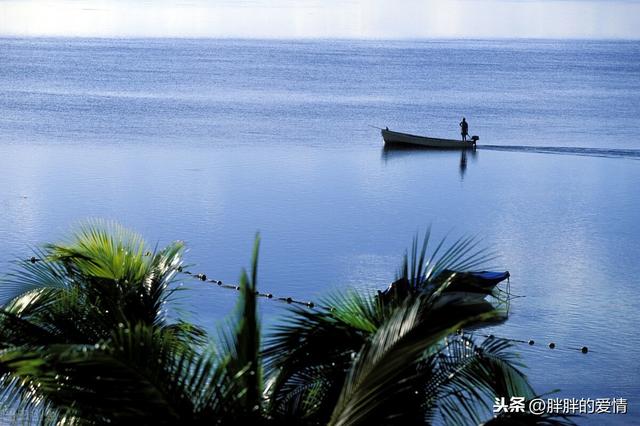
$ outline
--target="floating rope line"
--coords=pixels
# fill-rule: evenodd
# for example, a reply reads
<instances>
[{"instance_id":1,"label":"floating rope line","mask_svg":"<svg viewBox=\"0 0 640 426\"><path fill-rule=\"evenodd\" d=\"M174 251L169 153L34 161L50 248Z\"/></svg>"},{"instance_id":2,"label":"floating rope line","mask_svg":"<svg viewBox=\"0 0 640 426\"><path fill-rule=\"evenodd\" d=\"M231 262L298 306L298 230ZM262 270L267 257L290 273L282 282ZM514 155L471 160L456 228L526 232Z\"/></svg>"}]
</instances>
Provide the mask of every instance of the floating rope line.
<instances>
[{"instance_id":1,"label":"floating rope line","mask_svg":"<svg viewBox=\"0 0 640 426\"><path fill-rule=\"evenodd\" d=\"M217 285L217 287L230 290L241 291L241 286L234 284L229 284L225 283L221 280L211 279L204 273L195 273L180 266L174 269L179 273L189 276L198 281ZM312 309L316 308L326 310L331 312L335 311L333 307L319 305L311 301L303 301L294 299L291 297L277 297L268 291L267 293L256 291L256 295L270 300L280 301L289 304L303 306ZM520 344L526 344L532 347L537 344L533 339L525 340L502 337L491 334L476 334L486 338L494 338ZM555 342L549 342L547 346L550 349L560 350L579 351L586 355L590 351L586 345L579 348L575 347L564 347L558 348ZM43 262L46 260L33 256L25 261L34 264L38 262ZM507 291L499 290L507 295L507 302L513 298L526 297L524 296L515 296L510 294L509 289ZM537 345L538 349L542 346Z\"/></svg>"},{"instance_id":2,"label":"floating rope line","mask_svg":"<svg viewBox=\"0 0 640 426\"><path fill-rule=\"evenodd\" d=\"M256 291L256 296L283 302L289 304L293 304L307 307L312 309L317 307L318 308L332 311L334 308L318 305L311 301L303 301L294 299L291 297L278 297L269 292L267 293ZM227 284L220 280L212 279L208 278L206 274L202 273L196 273L186 270L181 267L177 267L177 272L182 273L202 282L206 282L214 284L221 288L239 291L242 288L238 285L232 284Z\"/></svg>"},{"instance_id":3,"label":"floating rope line","mask_svg":"<svg viewBox=\"0 0 640 426\"><path fill-rule=\"evenodd\" d=\"M180 266L174 269L179 273L189 276L198 281L217 285L220 288L231 290L240 291L240 285L234 284L229 284L225 283L221 280L211 279L204 273L197 273L187 270ZM291 297L278 297L269 292L262 292L256 291L257 296L272 300L279 301L289 304L302 306L313 309L314 308L324 309L329 311L333 311L332 307L318 305L312 301L307 301L297 300ZM33 256L25 261L34 264L38 262L44 262L44 259Z\"/></svg>"},{"instance_id":4,"label":"floating rope line","mask_svg":"<svg viewBox=\"0 0 640 426\"><path fill-rule=\"evenodd\" d=\"M481 336L488 338L495 338L515 343L522 344L526 344L530 346L537 345L534 339L526 340L516 339L497 336L490 334L478 334ZM549 342L546 346L550 349L576 351L586 354L590 352L589 348L587 346L577 347L558 347L555 342Z\"/></svg>"},{"instance_id":5,"label":"floating rope line","mask_svg":"<svg viewBox=\"0 0 640 426\"><path fill-rule=\"evenodd\" d=\"M240 286L236 284L226 284L221 280L211 279L204 273L196 273L185 269L181 266L176 268L177 272L190 276L198 281L214 284L221 288L239 291L240 290ZM333 311L334 308L327 306L322 306L310 301L303 301L294 299L291 297L275 297L271 292L264 293L256 291L257 296L269 299L286 302L288 304L293 304L303 306L310 308L318 308ZM524 296L514 295L510 294L509 283L506 291L498 288L495 288L502 294L506 295L506 299L501 299L500 302L508 302L513 298L526 297ZM25 261L32 263L41 262L46 260L34 256ZM150 253L146 253L145 256L152 254Z\"/></svg>"}]
</instances>

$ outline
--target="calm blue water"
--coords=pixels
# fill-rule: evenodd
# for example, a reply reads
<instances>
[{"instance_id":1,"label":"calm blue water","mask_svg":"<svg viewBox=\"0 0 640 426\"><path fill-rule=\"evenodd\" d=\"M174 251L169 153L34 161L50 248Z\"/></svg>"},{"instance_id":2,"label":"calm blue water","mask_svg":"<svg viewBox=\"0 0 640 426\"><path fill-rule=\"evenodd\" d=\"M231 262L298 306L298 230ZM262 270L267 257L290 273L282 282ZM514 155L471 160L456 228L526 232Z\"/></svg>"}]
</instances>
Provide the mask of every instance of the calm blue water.
<instances>
[{"instance_id":1,"label":"calm blue water","mask_svg":"<svg viewBox=\"0 0 640 426\"><path fill-rule=\"evenodd\" d=\"M141 232L153 243L181 239L189 244L188 261L212 277L233 282L248 262L254 233L261 231L260 287L277 295L315 300L336 287L383 288L390 282L412 237L432 224L437 237L476 234L502 255L494 266L512 271L512 292L525 297L513 300L511 320L492 331L502 336L544 343L554 341L559 349L517 346L540 393L560 388L562 397L627 397L630 413L625 416L603 415L581 421L585 424L640 424L640 371L637 359L640 258L640 196L640 44L635 42L475 41L393 42L299 42L269 41L0 39L0 263L28 255L30 246L62 238L77 222L94 217L114 219ZM383 151L380 133L370 125L444 137L457 137L458 122L464 114L483 145L475 155L421 151ZM193 290L181 303L191 318L213 329L235 303L235 293L189 283ZM272 324L285 310L281 304L266 301L261 305L265 324ZM584 345L592 349L588 355L564 349Z\"/></svg>"}]
</instances>

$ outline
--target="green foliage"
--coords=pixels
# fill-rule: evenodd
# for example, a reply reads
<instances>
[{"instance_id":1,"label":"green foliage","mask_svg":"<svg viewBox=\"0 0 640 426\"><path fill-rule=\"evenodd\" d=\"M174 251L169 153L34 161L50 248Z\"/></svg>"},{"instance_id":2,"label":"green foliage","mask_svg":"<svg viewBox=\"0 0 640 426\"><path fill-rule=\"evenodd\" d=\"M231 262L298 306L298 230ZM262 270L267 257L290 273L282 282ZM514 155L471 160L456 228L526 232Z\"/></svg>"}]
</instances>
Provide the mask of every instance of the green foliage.
<instances>
[{"instance_id":1,"label":"green foliage","mask_svg":"<svg viewBox=\"0 0 640 426\"><path fill-rule=\"evenodd\" d=\"M1 351L0 377L8 394L0 400L13 408L16 414L39 413L45 418L59 419L78 410L69 411L70 404L61 399L64 392L58 392L58 381L67 374L55 369L76 357L89 363L85 349L98 345L110 348L117 333L139 327L147 327L186 347L197 346L205 341L205 333L198 327L182 321L169 322L165 317L166 304L177 289L171 285L178 269L182 263L183 243L174 243L159 252L151 252L140 236L117 225L99 222L83 226L70 243L45 246L43 250L35 254L44 261L34 262L20 262L0 285L0 297L6 301L0 313L0 347ZM84 387L74 387L76 394ZM92 394L86 389L84 395Z\"/></svg>"},{"instance_id":2,"label":"green foliage","mask_svg":"<svg viewBox=\"0 0 640 426\"><path fill-rule=\"evenodd\" d=\"M17 268L9 274L0 287L0 299L7 301L1 321L14 321L18 318L47 331L46 337L38 334L39 338L69 343L92 343L109 337L114 327L128 322L133 324L142 323L161 327L168 326L184 338L193 338L203 334L196 327L179 324L169 325L165 317L165 306L176 290L171 284L182 261L184 245L178 241L157 252L150 251L140 236L117 225L99 222L83 226L69 244L48 245L36 255L44 260L36 263L20 262ZM28 341L16 342L0 330L0 341L26 344ZM38 344L33 335L21 333L22 338L30 340L32 344Z\"/></svg>"},{"instance_id":3,"label":"green foliage","mask_svg":"<svg viewBox=\"0 0 640 426\"><path fill-rule=\"evenodd\" d=\"M241 409L235 413L235 418L256 424L262 417L262 367L259 354L260 348L260 327L257 309L257 271L259 247L259 235L255 240L252 261L252 268L250 277L246 271L242 271L240 282L240 295L237 305L235 318L222 333L221 343L223 356L221 361L225 368L227 374L236 378L236 384L241 390L240 399L234 403Z\"/></svg>"},{"instance_id":4,"label":"green foliage","mask_svg":"<svg viewBox=\"0 0 640 426\"><path fill-rule=\"evenodd\" d=\"M473 269L491 257L472 239L462 239L447 248L441 241L428 256L428 232L420 250L416 239L398 277L408 291L391 293L391 299L352 291L327 297L322 304L332 309L291 308L288 316L263 343L258 312L257 294L258 236L254 247L251 272L242 271L236 312L213 343L198 326L178 320L170 322L163 313L176 288L172 283L182 262L183 243L174 243L159 251L149 251L141 237L114 224L94 223L83 227L70 244L48 245L36 255L46 261L20 264L0 286L0 297L6 301L0 313L0 399L4 410L25 423L62 424L252 424L256 425L477 424L491 416L490 404L496 396L536 396L507 342L491 338L480 342L460 330L479 327L506 319L504 311L483 299L447 290L454 270ZM558 419L543 417L540 424L564 424ZM488 424L501 424L499 417Z\"/></svg>"}]
</instances>

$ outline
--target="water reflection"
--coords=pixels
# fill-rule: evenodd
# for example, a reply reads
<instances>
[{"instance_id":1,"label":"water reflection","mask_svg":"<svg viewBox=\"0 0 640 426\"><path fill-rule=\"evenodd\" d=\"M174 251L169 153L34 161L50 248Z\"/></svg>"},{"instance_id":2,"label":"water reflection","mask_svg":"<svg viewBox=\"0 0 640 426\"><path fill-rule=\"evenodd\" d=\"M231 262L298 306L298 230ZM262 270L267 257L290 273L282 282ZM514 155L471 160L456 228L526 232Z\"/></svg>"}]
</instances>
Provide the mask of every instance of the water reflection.
<instances>
[{"instance_id":1,"label":"water reflection","mask_svg":"<svg viewBox=\"0 0 640 426\"><path fill-rule=\"evenodd\" d=\"M478 157L477 149L461 150L446 150L417 146L411 146L403 144L390 144L388 143L383 146L381 153L381 159L384 164L391 160L412 157L423 156L431 158L440 156L450 158L455 156L459 156L459 169L460 179L464 180L468 165L468 155L475 162Z\"/></svg>"},{"instance_id":2,"label":"water reflection","mask_svg":"<svg viewBox=\"0 0 640 426\"><path fill-rule=\"evenodd\" d=\"M461 180L464 180L464 176L466 171L467 165L467 155L466 150L462 150L460 156L460 161L459 165L460 175Z\"/></svg>"}]
</instances>

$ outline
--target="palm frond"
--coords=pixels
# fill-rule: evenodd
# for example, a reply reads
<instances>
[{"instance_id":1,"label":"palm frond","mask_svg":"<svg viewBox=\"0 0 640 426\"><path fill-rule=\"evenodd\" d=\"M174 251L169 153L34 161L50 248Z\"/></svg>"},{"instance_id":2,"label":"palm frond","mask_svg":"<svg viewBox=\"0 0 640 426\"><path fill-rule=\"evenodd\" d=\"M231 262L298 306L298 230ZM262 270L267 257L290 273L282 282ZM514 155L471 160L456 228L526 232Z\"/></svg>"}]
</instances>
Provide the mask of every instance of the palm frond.
<instances>
[{"instance_id":1,"label":"palm frond","mask_svg":"<svg viewBox=\"0 0 640 426\"><path fill-rule=\"evenodd\" d=\"M225 365L228 375L233 376L238 380L243 390L243 395L239 404L244 412L245 419L258 416L261 410L263 389L262 376L262 367L260 355L260 324L257 312L257 272L260 237L256 236L253 251L251 277L243 269L240 280L240 294L236 308L236 316L234 321L228 323L226 328L221 334L221 360Z\"/></svg>"},{"instance_id":2,"label":"palm frond","mask_svg":"<svg viewBox=\"0 0 640 426\"><path fill-rule=\"evenodd\" d=\"M58 344L32 348L14 347L0 352L0 377L13 385L5 387L5 397L20 412L44 413L55 418L68 417L84 423L113 423L124 424L135 423L174 424L186 421L196 423L202 419L210 420L212 411L225 409L214 404L204 405L208 390L225 388L220 393L226 392L233 387L227 379L226 372L217 362L217 358L209 352L195 351L183 344L171 333L142 324L124 326L113 333L111 339L92 345Z\"/></svg>"},{"instance_id":3,"label":"palm frond","mask_svg":"<svg viewBox=\"0 0 640 426\"><path fill-rule=\"evenodd\" d=\"M121 324L142 322L159 326L166 326L165 305L172 297L177 288L171 285L182 262L184 244L180 242L172 243L159 252L150 252L140 236L117 225L104 222L93 222L82 227L69 244L48 245L38 254L44 261L34 262L20 262L7 278L0 282L0 294L9 302L4 309L19 315L34 324L57 328L59 337L65 336L67 342L83 343L108 338L114 326ZM176 332L180 327L171 326ZM195 333L202 335L202 329Z\"/></svg>"},{"instance_id":4,"label":"palm frond","mask_svg":"<svg viewBox=\"0 0 640 426\"><path fill-rule=\"evenodd\" d=\"M452 300L448 304L435 308L429 298L420 294L415 300L408 300L394 312L393 316L382 325L360 352L350 371L331 419L331 425L348 425L365 424L383 419L390 422L394 418L415 413L415 391L415 386L420 376L417 366L424 357L425 352L431 349L447 336L463 326L480 324L493 318L495 313L491 305L486 303L462 304ZM395 403L389 404L392 399Z\"/></svg>"},{"instance_id":5,"label":"palm frond","mask_svg":"<svg viewBox=\"0 0 640 426\"><path fill-rule=\"evenodd\" d=\"M112 222L98 221L91 221L81 226L70 243L66 244L50 244L45 246L49 254L48 259L59 261L72 270L98 278L120 282L137 282L145 279L150 263L150 256L145 255L148 251L145 241L140 235Z\"/></svg>"},{"instance_id":6,"label":"palm frond","mask_svg":"<svg viewBox=\"0 0 640 426\"><path fill-rule=\"evenodd\" d=\"M477 424L492 413L491 405L496 397L522 396L528 398L534 397L535 393L529 384L525 375L517 368L522 366L511 351L509 342L489 337L478 346L470 336L461 333L447 337L429 357L421 367L428 375L424 389L424 405L432 415L437 411L444 424Z\"/></svg>"},{"instance_id":7,"label":"palm frond","mask_svg":"<svg viewBox=\"0 0 640 426\"><path fill-rule=\"evenodd\" d=\"M339 390L355 354L384 321L384 314L375 298L371 295L368 297L356 292L334 294L322 300L321 304L332 306L331 310L310 310L297 307L293 307L285 320L274 327L274 331L267 340L263 352L266 373L270 380L268 393L274 411L281 411L295 397L306 395L301 401L306 408L324 412L326 421L338 396Z\"/></svg>"},{"instance_id":8,"label":"palm frond","mask_svg":"<svg viewBox=\"0 0 640 426\"><path fill-rule=\"evenodd\" d=\"M402 266L395 280L406 280L412 289L420 289L435 281L444 271L471 271L481 266L485 266L490 261L496 259L496 253L480 246L480 241L474 237L464 237L457 240L446 248L445 244L446 238L442 238L433 251L429 255L428 250L431 234L430 227L425 233L420 251L418 250L419 244L418 236L413 239L410 254L405 253Z\"/></svg>"},{"instance_id":9,"label":"palm frond","mask_svg":"<svg viewBox=\"0 0 640 426\"><path fill-rule=\"evenodd\" d=\"M9 271L7 275L0 279L0 303L4 304L28 292L44 288L53 288L62 289L67 287L69 281L65 279L66 271L62 264L54 262L33 262L22 260L16 260L13 264L13 269ZM36 248L33 252L35 258L40 259L45 259L48 253Z\"/></svg>"}]
</instances>

